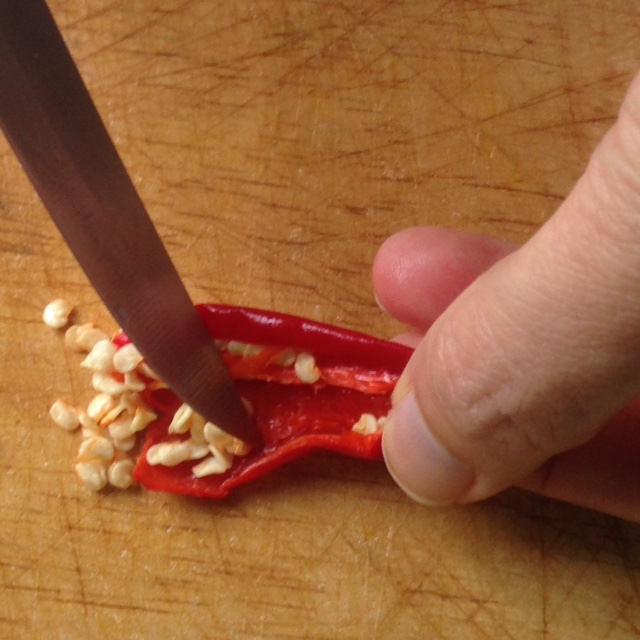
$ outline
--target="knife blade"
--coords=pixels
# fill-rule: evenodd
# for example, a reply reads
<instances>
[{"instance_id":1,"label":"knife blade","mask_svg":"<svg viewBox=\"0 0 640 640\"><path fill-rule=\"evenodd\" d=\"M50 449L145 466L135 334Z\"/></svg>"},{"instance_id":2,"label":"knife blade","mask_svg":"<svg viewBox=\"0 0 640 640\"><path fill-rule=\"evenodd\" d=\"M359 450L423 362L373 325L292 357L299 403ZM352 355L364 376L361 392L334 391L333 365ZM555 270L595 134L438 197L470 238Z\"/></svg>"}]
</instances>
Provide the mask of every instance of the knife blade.
<instances>
[{"instance_id":1,"label":"knife blade","mask_svg":"<svg viewBox=\"0 0 640 640\"><path fill-rule=\"evenodd\" d=\"M44 0L0 0L0 124L9 142L69 247L116 321L135 344L151 368L192 408L232 435L252 444L260 442L259 432L245 409L212 338L201 320L115 148Z\"/></svg>"}]
</instances>

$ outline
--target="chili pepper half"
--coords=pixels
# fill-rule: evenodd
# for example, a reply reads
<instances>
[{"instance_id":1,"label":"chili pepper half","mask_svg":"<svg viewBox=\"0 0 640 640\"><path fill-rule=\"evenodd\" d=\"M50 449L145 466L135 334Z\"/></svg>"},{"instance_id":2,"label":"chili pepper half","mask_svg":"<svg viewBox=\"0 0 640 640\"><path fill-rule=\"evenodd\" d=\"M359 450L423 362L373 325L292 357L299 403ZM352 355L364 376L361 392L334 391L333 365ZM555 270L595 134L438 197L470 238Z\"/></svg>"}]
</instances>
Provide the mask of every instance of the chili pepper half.
<instances>
[{"instance_id":1,"label":"chili pepper half","mask_svg":"<svg viewBox=\"0 0 640 640\"><path fill-rule=\"evenodd\" d=\"M194 471L198 456L171 466L150 462L150 450L157 445L186 442L193 434L169 432L169 426L181 403L168 388L145 391L145 400L160 418L147 428L145 442L134 472L135 479L148 489L205 498L223 498L235 487L260 477L288 462L314 451L322 450L365 459L381 459L381 426L391 407L391 393L412 352L408 347L337 327L290 315L240 307L217 305L199 305L198 310L212 336L216 339L240 395L247 403L263 438L263 446L232 458L227 469L198 477ZM128 342L124 335L114 340L119 347Z\"/></svg>"}]
</instances>

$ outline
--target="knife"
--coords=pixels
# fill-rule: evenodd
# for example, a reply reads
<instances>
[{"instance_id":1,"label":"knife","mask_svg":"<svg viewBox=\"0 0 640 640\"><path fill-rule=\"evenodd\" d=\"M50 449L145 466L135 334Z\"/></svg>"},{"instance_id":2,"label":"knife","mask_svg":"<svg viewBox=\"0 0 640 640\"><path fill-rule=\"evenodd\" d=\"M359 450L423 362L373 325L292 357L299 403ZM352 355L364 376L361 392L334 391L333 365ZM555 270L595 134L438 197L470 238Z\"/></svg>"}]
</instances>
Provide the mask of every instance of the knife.
<instances>
[{"instance_id":1,"label":"knife","mask_svg":"<svg viewBox=\"0 0 640 640\"><path fill-rule=\"evenodd\" d=\"M259 444L260 435L238 395L220 355L195 308L124 167L44 0L0 0L0 126L69 247L116 321L140 351L149 365L185 403L227 432L251 444Z\"/></svg>"}]
</instances>

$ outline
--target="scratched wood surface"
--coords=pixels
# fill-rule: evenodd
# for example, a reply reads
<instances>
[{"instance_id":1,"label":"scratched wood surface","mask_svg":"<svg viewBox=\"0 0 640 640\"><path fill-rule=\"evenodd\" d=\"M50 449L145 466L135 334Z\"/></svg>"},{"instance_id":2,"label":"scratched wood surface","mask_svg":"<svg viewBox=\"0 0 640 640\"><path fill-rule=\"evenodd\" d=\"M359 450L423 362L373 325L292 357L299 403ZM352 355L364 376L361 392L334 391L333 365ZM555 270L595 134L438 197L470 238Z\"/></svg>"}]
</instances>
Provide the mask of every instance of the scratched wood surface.
<instances>
[{"instance_id":1,"label":"scratched wood surface","mask_svg":"<svg viewBox=\"0 0 640 640\"><path fill-rule=\"evenodd\" d=\"M51 6L130 171L194 298L284 310L390 337L400 327L373 303L369 272L377 245L393 231L415 224L439 224L524 241L553 212L582 169L594 144L608 127L640 57L640 3L627 0L459 0L235 0L51 1ZM114 326L43 210L3 139L0 153L0 638L311 639L583 640L636 638L640 633L640 529L617 520L514 491L476 506L429 511L403 498L381 466L320 456L295 465L221 503L206 503L135 491L92 496L77 485L72 469L78 439L53 427L46 416L50 402L61 396L80 401L89 397L87 380L56 334L40 322L42 307L59 294L77 303L77 318Z\"/></svg>"}]
</instances>

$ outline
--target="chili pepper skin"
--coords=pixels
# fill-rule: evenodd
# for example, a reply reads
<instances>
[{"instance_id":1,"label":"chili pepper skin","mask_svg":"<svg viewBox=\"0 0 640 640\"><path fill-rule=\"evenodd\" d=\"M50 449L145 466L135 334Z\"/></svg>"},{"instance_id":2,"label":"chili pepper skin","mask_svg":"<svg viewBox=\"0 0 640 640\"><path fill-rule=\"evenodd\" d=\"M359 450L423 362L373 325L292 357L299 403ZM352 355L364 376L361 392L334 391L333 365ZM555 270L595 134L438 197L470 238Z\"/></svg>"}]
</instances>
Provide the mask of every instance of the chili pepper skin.
<instances>
[{"instance_id":1,"label":"chili pepper skin","mask_svg":"<svg viewBox=\"0 0 640 640\"><path fill-rule=\"evenodd\" d=\"M192 474L193 461L170 467L148 464L146 451L155 444L185 436L168 436L168 426L181 401L168 389L145 392L145 400L160 417L147 428L145 444L134 473L135 479L148 489L205 498L224 498L233 488L256 479L289 462L315 451L328 451L352 457L375 460L381 459L381 431L366 436L354 431L353 426L364 413L385 417L391 406L391 393L412 352L408 347L337 327L286 314L222 305L199 305L198 310L213 338L224 341L233 340L267 347L259 355L242 358L223 354L240 395L251 403L254 419L263 437L263 446L235 459L231 468L226 473L197 478ZM313 384L299 382L291 368L278 365L275 360L286 348L312 354L321 375ZM120 336L115 343L121 346L127 339Z\"/></svg>"}]
</instances>

